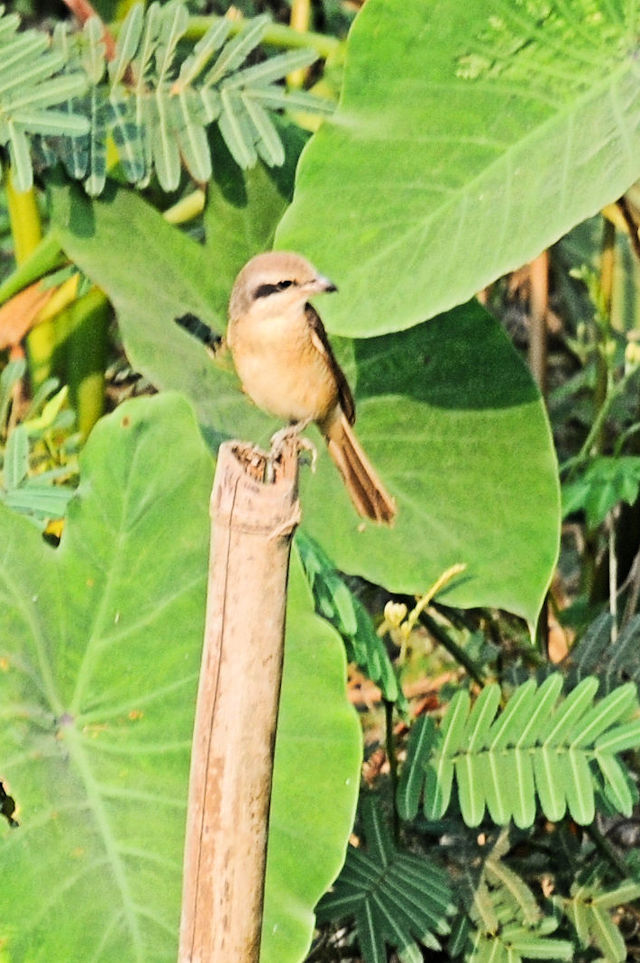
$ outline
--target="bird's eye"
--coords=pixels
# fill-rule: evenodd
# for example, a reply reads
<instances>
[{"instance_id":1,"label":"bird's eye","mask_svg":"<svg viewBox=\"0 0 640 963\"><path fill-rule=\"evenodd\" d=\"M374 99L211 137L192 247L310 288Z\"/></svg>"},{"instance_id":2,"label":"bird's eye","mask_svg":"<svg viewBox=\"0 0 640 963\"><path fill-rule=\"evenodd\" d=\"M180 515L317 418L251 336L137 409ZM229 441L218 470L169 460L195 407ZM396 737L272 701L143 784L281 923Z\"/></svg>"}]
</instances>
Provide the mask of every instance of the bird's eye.
<instances>
[{"instance_id":1,"label":"bird's eye","mask_svg":"<svg viewBox=\"0 0 640 963\"><path fill-rule=\"evenodd\" d=\"M289 280L283 280L279 282L277 286L279 290L283 290L289 287L293 284L293 281Z\"/></svg>"}]
</instances>

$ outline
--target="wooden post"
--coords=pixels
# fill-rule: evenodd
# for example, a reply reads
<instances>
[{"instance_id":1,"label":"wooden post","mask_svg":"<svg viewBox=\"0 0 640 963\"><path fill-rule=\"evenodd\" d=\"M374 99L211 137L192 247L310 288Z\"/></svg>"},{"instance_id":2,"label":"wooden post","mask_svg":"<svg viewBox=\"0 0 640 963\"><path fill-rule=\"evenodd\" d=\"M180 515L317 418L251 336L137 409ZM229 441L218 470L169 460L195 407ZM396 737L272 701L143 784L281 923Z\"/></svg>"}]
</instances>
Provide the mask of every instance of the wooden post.
<instances>
[{"instance_id":1,"label":"wooden post","mask_svg":"<svg viewBox=\"0 0 640 963\"><path fill-rule=\"evenodd\" d=\"M297 441L286 441L280 458L274 461L255 449L232 441L220 447L211 501L213 519L206 625L193 740L186 839L179 963L256 963L259 959L268 822L274 745L282 665L288 567L291 541L300 516L297 492ZM263 481L272 473L272 482Z\"/></svg>"}]
</instances>

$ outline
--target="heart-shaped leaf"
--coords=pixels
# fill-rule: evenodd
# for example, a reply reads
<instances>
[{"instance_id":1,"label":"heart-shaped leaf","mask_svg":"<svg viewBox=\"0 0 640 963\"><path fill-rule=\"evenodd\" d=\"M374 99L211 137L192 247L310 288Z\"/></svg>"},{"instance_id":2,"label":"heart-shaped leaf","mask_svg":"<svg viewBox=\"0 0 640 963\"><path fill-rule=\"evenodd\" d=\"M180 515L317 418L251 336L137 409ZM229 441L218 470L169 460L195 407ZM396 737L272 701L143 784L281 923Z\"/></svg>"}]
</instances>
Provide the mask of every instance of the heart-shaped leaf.
<instances>
[{"instance_id":1,"label":"heart-shaped leaf","mask_svg":"<svg viewBox=\"0 0 640 963\"><path fill-rule=\"evenodd\" d=\"M476 304L468 304L410 331L376 339L336 342L336 348L358 399L357 433L398 503L398 521L392 530L361 523L320 440L318 473L312 478L303 473L304 523L342 570L358 574L400 592L424 592L452 563L465 562L468 570L450 589L447 601L466 606L492 605L506 608L534 622L555 562L558 541L559 505L555 459L544 409L530 375L496 321ZM53 213L62 245L84 271L105 289L116 308L130 359L160 388L181 388L193 401L205 430L214 440L224 434L265 443L277 426L242 394L229 357L212 363L201 346L172 321L187 309L211 318L206 302L215 268L205 266L204 252L131 193L120 190L92 203L69 187L53 190ZM154 240L136 252L132 270L129 231Z\"/></svg>"},{"instance_id":2,"label":"heart-shaped leaf","mask_svg":"<svg viewBox=\"0 0 640 963\"><path fill-rule=\"evenodd\" d=\"M406 328L468 299L492 280L532 259L576 224L619 197L640 175L640 133L637 88L637 11L620 0L565 0L557 2L508 1L495 6L483 0L454 3L449 0L368 0L354 23L349 38L344 88L339 108L307 146L299 168L294 201L278 229L277 246L302 251L345 292L326 308L328 329L346 335L365 336Z\"/></svg>"},{"instance_id":3,"label":"heart-shaped leaf","mask_svg":"<svg viewBox=\"0 0 640 963\"><path fill-rule=\"evenodd\" d=\"M0 842L4 884L0 892L0 942L10 960L121 963L154 963L176 960L187 781L203 626L209 537L208 501L213 467L187 402L170 393L125 403L95 428L81 458L81 482L58 549L48 546L30 522L0 506L0 783L16 803L17 828L2 820ZM345 698L345 654L336 632L315 616L298 561L294 558L271 819L264 960L282 963L301 959L311 938L314 905L340 869L355 808L361 748L358 720Z\"/></svg>"}]
</instances>

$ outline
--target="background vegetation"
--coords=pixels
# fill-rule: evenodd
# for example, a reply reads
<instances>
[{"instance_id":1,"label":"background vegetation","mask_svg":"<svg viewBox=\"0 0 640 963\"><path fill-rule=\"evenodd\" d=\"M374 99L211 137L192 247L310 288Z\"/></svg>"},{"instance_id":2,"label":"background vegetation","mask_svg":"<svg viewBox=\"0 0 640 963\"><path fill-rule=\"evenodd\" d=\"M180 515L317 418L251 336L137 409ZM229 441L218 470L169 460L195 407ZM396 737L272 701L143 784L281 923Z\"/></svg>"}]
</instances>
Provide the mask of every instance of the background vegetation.
<instances>
[{"instance_id":1,"label":"background vegetation","mask_svg":"<svg viewBox=\"0 0 640 963\"><path fill-rule=\"evenodd\" d=\"M261 956L268 963L308 960L622 960L639 956L637 834L639 494L637 346L638 6L621 0L505 0L488 13L485 4L386 0L237 4L96 4L98 19L77 0L68 9L24 1L0 16L0 143L4 172L0 227L0 803L4 885L0 899L0 960L159 960L175 959L187 772L203 617L212 455L227 436L266 442L276 425L247 402L224 352L212 359L173 321L189 310L222 332L231 283L245 260L273 244L302 251L340 286L321 310L358 402L358 433L399 505L398 522L391 531L360 523L324 452L315 474L303 471L303 522L293 555Z\"/></svg>"}]
</instances>

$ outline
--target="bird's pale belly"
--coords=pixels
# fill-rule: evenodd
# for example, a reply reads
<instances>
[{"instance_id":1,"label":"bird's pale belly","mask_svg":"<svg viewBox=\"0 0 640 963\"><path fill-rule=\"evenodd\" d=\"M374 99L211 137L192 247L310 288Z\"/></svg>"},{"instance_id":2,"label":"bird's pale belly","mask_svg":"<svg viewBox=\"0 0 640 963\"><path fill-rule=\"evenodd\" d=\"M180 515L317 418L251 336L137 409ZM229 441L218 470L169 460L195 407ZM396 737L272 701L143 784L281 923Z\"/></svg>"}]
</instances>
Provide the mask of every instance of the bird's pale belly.
<instances>
[{"instance_id":1,"label":"bird's pale belly","mask_svg":"<svg viewBox=\"0 0 640 963\"><path fill-rule=\"evenodd\" d=\"M260 350L250 349L245 345L240 357L236 357L236 366L245 390L257 406L284 421L323 420L338 402L335 382L325 361L311 344L302 346L298 343L293 347L278 345L261 345Z\"/></svg>"}]
</instances>

